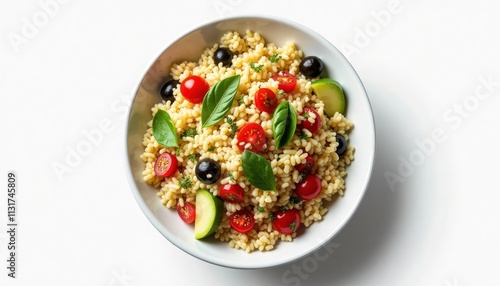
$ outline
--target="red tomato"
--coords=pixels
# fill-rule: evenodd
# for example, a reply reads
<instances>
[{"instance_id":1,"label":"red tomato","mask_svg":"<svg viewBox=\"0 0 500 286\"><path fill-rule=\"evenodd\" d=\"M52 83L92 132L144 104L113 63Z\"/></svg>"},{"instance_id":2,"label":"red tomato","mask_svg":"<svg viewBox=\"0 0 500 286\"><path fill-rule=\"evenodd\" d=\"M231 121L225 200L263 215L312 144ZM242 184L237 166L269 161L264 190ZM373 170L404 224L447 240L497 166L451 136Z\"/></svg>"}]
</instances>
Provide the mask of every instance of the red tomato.
<instances>
[{"instance_id":1,"label":"red tomato","mask_svg":"<svg viewBox=\"0 0 500 286\"><path fill-rule=\"evenodd\" d=\"M243 202L244 198L244 191L243 189L240 185L236 184L223 184L219 190L219 195L224 201L232 203L239 203Z\"/></svg>"},{"instance_id":2,"label":"red tomato","mask_svg":"<svg viewBox=\"0 0 500 286\"><path fill-rule=\"evenodd\" d=\"M306 162L304 163L299 164L295 166L296 169L300 174L307 175L310 173L315 164L315 162L314 158L310 155L308 154L306 158Z\"/></svg>"},{"instance_id":3,"label":"red tomato","mask_svg":"<svg viewBox=\"0 0 500 286\"><path fill-rule=\"evenodd\" d=\"M251 230L253 227L255 223L254 217L253 213L247 210L241 210L231 214L229 217L229 221L232 228L241 233L245 233Z\"/></svg>"},{"instance_id":4,"label":"red tomato","mask_svg":"<svg viewBox=\"0 0 500 286\"><path fill-rule=\"evenodd\" d=\"M301 224L301 219L299 210L294 209L290 209L285 211L281 211L274 213L274 219L272 222L273 227L279 232L283 234L291 234L297 230L298 230Z\"/></svg>"},{"instance_id":5,"label":"red tomato","mask_svg":"<svg viewBox=\"0 0 500 286\"><path fill-rule=\"evenodd\" d=\"M250 144L249 150L256 152L260 152L263 148L266 143L266 138L264 129L258 124L253 122L251 123L246 123L239 131L237 137L238 143L238 147L241 151L245 151L245 145Z\"/></svg>"},{"instance_id":6,"label":"red tomato","mask_svg":"<svg viewBox=\"0 0 500 286\"><path fill-rule=\"evenodd\" d=\"M304 119L300 124L300 128L309 130L312 134L316 134L321 128L322 122L321 123L321 118L317 111L313 108L305 107L303 113L300 115L305 118ZM313 115L314 113L315 118L313 123L310 122L308 118L310 118L312 113Z\"/></svg>"},{"instance_id":7,"label":"red tomato","mask_svg":"<svg viewBox=\"0 0 500 286\"><path fill-rule=\"evenodd\" d=\"M181 93L185 99L193 103L201 103L206 93L209 91L210 87L208 83L200 76L193 75L188 77L181 83L180 88Z\"/></svg>"},{"instance_id":8,"label":"red tomato","mask_svg":"<svg viewBox=\"0 0 500 286\"><path fill-rule=\"evenodd\" d=\"M279 82L278 87L280 89L288 93L294 90L297 82L297 78L292 74L287 72L280 71L280 72L272 77L272 79Z\"/></svg>"},{"instance_id":9,"label":"red tomato","mask_svg":"<svg viewBox=\"0 0 500 286\"><path fill-rule=\"evenodd\" d=\"M321 179L314 175L309 174L305 177L298 185L295 191L298 197L304 200L310 200L316 198L320 193L322 189Z\"/></svg>"},{"instance_id":10,"label":"red tomato","mask_svg":"<svg viewBox=\"0 0 500 286\"><path fill-rule=\"evenodd\" d=\"M157 157L157 158L155 162L154 169L156 176L163 177L168 177L174 174L177 169L178 162L175 156L167 152L166 152Z\"/></svg>"},{"instance_id":11,"label":"red tomato","mask_svg":"<svg viewBox=\"0 0 500 286\"><path fill-rule=\"evenodd\" d=\"M178 214L183 221L189 224L194 222L195 218L196 210L196 208L194 204L188 202L184 202L184 206L182 206L178 203L176 207L177 209Z\"/></svg>"},{"instance_id":12,"label":"red tomato","mask_svg":"<svg viewBox=\"0 0 500 286\"><path fill-rule=\"evenodd\" d=\"M255 94L254 99L256 107L262 112L273 113L277 106L277 99L275 93L271 90L267 88L260 88Z\"/></svg>"}]
</instances>

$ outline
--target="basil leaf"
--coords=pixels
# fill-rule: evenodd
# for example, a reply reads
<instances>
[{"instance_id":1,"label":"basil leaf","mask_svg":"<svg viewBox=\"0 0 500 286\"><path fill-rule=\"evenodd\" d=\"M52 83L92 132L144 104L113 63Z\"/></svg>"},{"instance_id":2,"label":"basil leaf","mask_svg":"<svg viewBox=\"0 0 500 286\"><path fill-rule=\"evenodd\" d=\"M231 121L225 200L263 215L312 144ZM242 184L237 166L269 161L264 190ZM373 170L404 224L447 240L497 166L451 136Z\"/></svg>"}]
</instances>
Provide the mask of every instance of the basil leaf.
<instances>
[{"instance_id":1,"label":"basil leaf","mask_svg":"<svg viewBox=\"0 0 500 286\"><path fill-rule=\"evenodd\" d=\"M296 113L292 105L288 101L284 101L278 105L273 115L272 122L272 130L275 141L276 148L278 149L284 146L289 143L295 133L297 120Z\"/></svg>"},{"instance_id":2,"label":"basil leaf","mask_svg":"<svg viewBox=\"0 0 500 286\"><path fill-rule=\"evenodd\" d=\"M276 191L276 184L273 171L271 166L269 162L263 157L248 150L245 150L242 156L242 165L245 176L250 183L254 186L262 190L272 191Z\"/></svg>"},{"instance_id":3,"label":"basil leaf","mask_svg":"<svg viewBox=\"0 0 500 286\"><path fill-rule=\"evenodd\" d=\"M233 102L235 96L238 90L240 79L240 75L236 75L224 79L220 81L210 88L210 89L203 99L201 115L202 128L214 125L215 124L225 117L231 106Z\"/></svg>"},{"instance_id":4,"label":"basil leaf","mask_svg":"<svg viewBox=\"0 0 500 286\"><path fill-rule=\"evenodd\" d=\"M153 134L155 138L159 144L165 147L178 147L177 135L175 127L169 114L165 110L158 109L158 110L153 119L152 127L153 129Z\"/></svg>"}]
</instances>

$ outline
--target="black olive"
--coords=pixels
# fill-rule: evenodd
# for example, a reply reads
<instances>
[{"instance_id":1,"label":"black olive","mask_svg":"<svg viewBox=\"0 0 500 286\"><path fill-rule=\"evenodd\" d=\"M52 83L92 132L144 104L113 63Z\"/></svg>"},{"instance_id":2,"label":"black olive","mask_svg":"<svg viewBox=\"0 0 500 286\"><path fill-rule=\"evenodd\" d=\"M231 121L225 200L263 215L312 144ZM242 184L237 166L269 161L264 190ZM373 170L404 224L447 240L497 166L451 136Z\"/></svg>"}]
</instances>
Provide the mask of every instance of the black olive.
<instances>
[{"instance_id":1,"label":"black olive","mask_svg":"<svg viewBox=\"0 0 500 286\"><path fill-rule=\"evenodd\" d=\"M195 168L195 174L199 181L205 184L212 184L218 181L221 175L221 169L218 163L215 161L211 159L207 158L200 160L197 164Z\"/></svg>"},{"instance_id":2,"label":"black olive","mask_svg":"<svg viewBox=\"0 0 500 286\"><path fill-rule=\"evenodd\" d=\"M316 77L322 73L324 67L323 63L321 59L315 56L308 56L303 59L300 64L299 68L301 73L307 77L312 78Z\"/></svg>"},{"instance_id":3,"label":"black olive","mask_svg":"<svg viewBox=\"0 0 500 286\"><path fill-rule=\"evenodd\" d=\"M224 64L222 65L225 66L231 66L232 62L233 55L232 51L227 48L223 47L219 47L215 52L213 57L214 59L215 64L217 65L220 63Z\"/></svg>"},{"instance_id":4,"label":"black olive","mask_svg":"<svg viewBox=\"0 0 500 286\"><path fill-rule=\"evenodd\" d=\"M180 83L176 80L172 79L170 80L169 80L161 87L160 92L161 97L166 101L171 101L173 102L175 100L174 95L174 88L177 88L177 85Z\"/></svg>"},{"instance_id":5,"label":"black olive","mask_svg":"<svg viewBox=\"0 0 500 286\"><path fill-rule=\"evenodd\" d=\"M338 144L336 151L337 155L340 156L344 155L347 149L348 145L348 144L345 138L341 135L337 134L336 137L336 141Z\"/></svg>"}]
</instances>

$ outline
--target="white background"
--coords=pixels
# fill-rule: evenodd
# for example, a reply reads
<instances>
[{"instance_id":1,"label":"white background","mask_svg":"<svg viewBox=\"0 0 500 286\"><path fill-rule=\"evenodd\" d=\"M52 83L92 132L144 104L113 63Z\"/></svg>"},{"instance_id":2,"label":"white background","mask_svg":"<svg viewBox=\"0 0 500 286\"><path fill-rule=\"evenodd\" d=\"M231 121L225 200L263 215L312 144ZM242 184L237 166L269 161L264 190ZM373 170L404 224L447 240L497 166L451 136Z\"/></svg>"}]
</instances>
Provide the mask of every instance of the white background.
<instances>
[{"instance_id":1,"label":"white background","mask_svg":"<svg viewBox=\"0 0 500 286\"><path fill-rule=\"evenodd\" d=\"M500 253L500 177L498 165L500 158L500 32L499 1L378 1L219 0L197 1L62 1L48 8L42 4L50 1L6 1L0 3L0 122L1 130L0 177L4 185L0 194L0 285L345 285L499 285ZM145 71L173 39L203 23L223 17L241 15L258 15L262 13L283 17L302 23L323 35L346 54L363 81L371 101L376 121L377 147L373 178L361 207L348 225L333 241L338 246L326 261L312 263L312 258L270 269L246 271L223 268L205 263L179 250L158 233L142 213L132 195L125 176L124 142L125 110ZM16 279L7 278L6 187L9 169L18 173L18 266ZM53 164L66 164L67 156L88 138L84 134L100 129L100 123L109 127L86 155L58 179ZM400 179L391 183L386 176Z\"/></svg>"}]
</instances>

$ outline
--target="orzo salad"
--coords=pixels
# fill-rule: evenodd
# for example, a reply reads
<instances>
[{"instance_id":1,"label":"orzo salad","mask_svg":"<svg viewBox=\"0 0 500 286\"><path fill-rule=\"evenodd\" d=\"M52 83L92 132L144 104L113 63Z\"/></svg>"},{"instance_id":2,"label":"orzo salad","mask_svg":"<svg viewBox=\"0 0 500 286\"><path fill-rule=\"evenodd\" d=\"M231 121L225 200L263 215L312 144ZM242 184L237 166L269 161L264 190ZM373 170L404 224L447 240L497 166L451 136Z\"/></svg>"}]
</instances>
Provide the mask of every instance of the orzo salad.
<instances>
[{"instance_id":1,"label":"orzo salad","mask_svg":"<svg viewBox=\"0 0 500 286\"><path fill-rule=\"evenodd\" d=\"M349 144L349 131L354 125L345 118L346 102L341 84L325 75L323 59L314 55L305 55L292 41L280 46L268 42L258 33L248 30L244 35L237 32L226 32L217 43L205 49L197 62L184 62L173 64L170 71L171 78L162 85L160 91L163 101L152 107L152 118L143 139L144 151L141 157L145 164L143 180L159 189L158 196L162 204L177 211L181 221L193 225L193 237L201 240L212 236L221 241L228 242L231 247L249 252L256 250L265 251L273 249L278 241L291 241L314 222L321 221L328 210L327 202L344 194L347 167L353 159L354 147Z\"/></svg>"}]
</instances>

